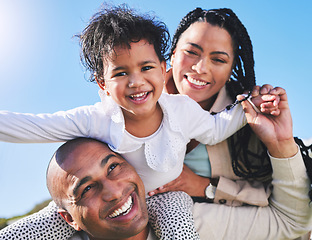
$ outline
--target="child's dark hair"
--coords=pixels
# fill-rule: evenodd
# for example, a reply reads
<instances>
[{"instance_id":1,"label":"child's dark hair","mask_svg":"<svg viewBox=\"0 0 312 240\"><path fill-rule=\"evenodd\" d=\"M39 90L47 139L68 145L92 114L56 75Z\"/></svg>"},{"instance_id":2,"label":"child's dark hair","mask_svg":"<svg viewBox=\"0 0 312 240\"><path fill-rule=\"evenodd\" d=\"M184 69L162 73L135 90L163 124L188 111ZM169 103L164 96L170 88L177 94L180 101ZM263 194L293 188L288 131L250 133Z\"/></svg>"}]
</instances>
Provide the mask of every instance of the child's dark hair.
<instances>
[{"instance_id":1,"label":"child's dark hair","mask_svg":"<svg viewBox=\"0 0 312 240\"><path fill-rule=\"evenodd\" d=\"M254 60L252 43L246 29L242 23L231 9L224 8L220 9L204 10L200 8L196 8L196 9L188 13L181 21L173 37L171 50L170 51L170 58L175 49L178 41L183 32L192 24L196 22L206 22L224 29L230 34L233 42L233 48L235 56L234 65L231 78L232 80L227 83L227 90L234 101L237 94L241 93L245 90L251 90L255 84Z\"/></svg>"},{"instance_id":2,"label":"child's dark hair","mask_svg":"<svg viewBox=\"0 0 312 240\"><path fill-rule=\"evenodd\" d=\"M137 42L144 39L154 46L155 51L160 61L164 61L167 59L166 54L169 45L170 37L169 32L166 26L163 22L155 20L155 18L148 15L140 15L124 4L116 7L110 7L106 6L91 18L90 22L80 35L76 36L80 38L81 52L81 59L82 63L90 73L90 79L91 83L95 80L94 75L103 76L104 65L106 60L110 57L116 46L121 46L130 48L130 42Z\"/></svg>"}]
</instances>

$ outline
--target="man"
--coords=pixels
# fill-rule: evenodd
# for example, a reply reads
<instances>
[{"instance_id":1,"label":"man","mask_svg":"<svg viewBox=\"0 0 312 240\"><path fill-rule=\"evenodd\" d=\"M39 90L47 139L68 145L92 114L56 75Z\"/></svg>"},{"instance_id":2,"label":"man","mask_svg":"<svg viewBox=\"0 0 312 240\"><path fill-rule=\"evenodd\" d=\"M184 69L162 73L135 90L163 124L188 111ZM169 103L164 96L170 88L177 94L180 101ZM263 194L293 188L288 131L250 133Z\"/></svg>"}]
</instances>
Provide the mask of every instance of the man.
<instances>
[{"instance_id":1,"label":"man","mask_svg":"<svg viewBox=\"0 0 312 240\"><path fill-rule=\"evenodd\" d=\"M75 234L71 239L146 239L150 240L155 239L147 223L147 216L143 184L133 168L122 158L113 152L104 144L92 139L76 139L66 143L58 149L51 161L47 174L48 187L54 201L58 204L60 214L75 230L84 230ZM273 190L268 207L231 207L217 204L203 205L196 203L193 210L196 228L202 239L293 239L302 235L311 230L312 223L311 219L312 210L309 206L310 201L308 195L311 183L308 179L304 163L292 136L292 123L286 95L283 89L271 90L280 92L281 101L279 105L280 115L276 117L269 117L255 112L247 102L242 102L249 124L267 147L269 152L273 170ZM26 235L19 229L24 228L27 232L26 236L37 234L35 239L47 239L40 237L46 232L41 228L33 230L34 226L43 221L31 222L27 220L8 227L0 232L0 239L22 239ZM54 226L53 231L62 236L64 229L57 230ZM160 200L163 195L159 195Z\"/></svg>"},{"instance_id":2,"label":"man","mask_svg":"<svg viewBox=\"0 0 312 240\"><path fill-rule=\"evenodd\" d=\"M59 207L59 212L64 219L77 231L83 230L88 235L90 239L101 239L102 236L106 239L146 239L149 234L147 207L146 209L144 185L134 168L119 155L111 151L105 144L91 139L79 138L68 142L59 148L51 159L47 173L47 186L52 197Z\"/></svg>"}]
</instances>

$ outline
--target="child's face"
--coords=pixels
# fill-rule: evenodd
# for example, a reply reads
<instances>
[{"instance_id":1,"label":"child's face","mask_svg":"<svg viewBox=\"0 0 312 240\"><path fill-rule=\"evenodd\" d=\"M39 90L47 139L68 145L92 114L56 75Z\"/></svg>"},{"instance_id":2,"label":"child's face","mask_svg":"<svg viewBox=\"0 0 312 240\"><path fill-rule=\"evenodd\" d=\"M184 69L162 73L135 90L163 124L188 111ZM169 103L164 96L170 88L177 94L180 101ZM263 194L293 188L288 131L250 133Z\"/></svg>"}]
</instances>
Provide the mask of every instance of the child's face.
<instances>
[{"instance_id":1,"label":"child's face","mask_svg":"<svg viewBox=\"0 0 312 240\"><path fill-rule=\"evenodd\" d=\"M131 48L119 47L114 48L115 54L105 61L104 75L103 73L104 82L103 84L99 83L100 87L105 89L111 96L117 104L121 106L125 117L135 119L152 116L151 114L155 113L158 100L163 90L165 73L166 73L166 66L165 62L160 62L152 44L149 44L146 40L130 43Z\"/></svg>"}]
</instances>

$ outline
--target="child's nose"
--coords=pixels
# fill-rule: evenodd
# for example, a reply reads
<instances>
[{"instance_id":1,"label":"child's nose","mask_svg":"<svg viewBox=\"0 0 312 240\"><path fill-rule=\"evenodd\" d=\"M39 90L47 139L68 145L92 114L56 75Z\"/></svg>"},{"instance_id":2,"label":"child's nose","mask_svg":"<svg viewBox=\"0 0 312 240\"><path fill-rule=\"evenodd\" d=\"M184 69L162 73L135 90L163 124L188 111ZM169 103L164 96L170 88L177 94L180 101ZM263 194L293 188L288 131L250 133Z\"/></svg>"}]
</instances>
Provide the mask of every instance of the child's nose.
<instances>
[{"instance_id":1,"label":"child's nose","mask_svg":"<svg viewBox=\"0 0 312 240\"><path fill-rule=\"evenodd\" d=\"M140 86L144 84L144 79L142 75L143 74L137 73L139 74L133 74L129 77L129 81L128 86L131 88L135 88Z\"/></svg>"}]
</instances>

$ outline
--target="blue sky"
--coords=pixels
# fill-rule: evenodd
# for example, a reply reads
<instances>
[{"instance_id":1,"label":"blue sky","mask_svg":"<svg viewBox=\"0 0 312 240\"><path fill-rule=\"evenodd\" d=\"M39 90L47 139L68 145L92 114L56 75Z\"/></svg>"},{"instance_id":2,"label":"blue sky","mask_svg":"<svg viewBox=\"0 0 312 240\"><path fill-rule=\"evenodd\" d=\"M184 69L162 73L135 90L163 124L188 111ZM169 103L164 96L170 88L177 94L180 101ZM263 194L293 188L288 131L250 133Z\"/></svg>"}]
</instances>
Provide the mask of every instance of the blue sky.
<instances>
[{"instance_id":1,"label":"blue sky","mask_svg":"<svg viewBox=\"0 0 312 240\"><path fill-rule=\"evenodd\" d=\"M97 86L86 81L87 76L79 61L79 46L77 40L71 37L83 29L91 16L98 10L103 1L61 0L48 1L34 0L1 0L0 5L0 109L21 112L39 113L70 109L78 106L92 104L98 101ZM283 86L287 91L294 122L294 135L306 139L312 139L312 132L310 124L312 117L311 109L312 79L310 75L312 52L312 34L310 29L312 4L310 0L287 1L281 0L264 0L260 1L238 0L199 1L169 0L146 1L132 0L126 3L142 12L153 12L163 21L167 24L172 36L180 20L188 12L198 6L207 9L225 7L232 8L245 25L252 39L255 55L257 84L269 83L275 86ZM50 158L60 143L46 144L22 144L0 143L0 180L1 186L0 209L0 217L9 217L27 212L36 204L49 198L45 183L45 171ZM126 1L109 1L115 5Z\"/></svg>"}]
</instances>

